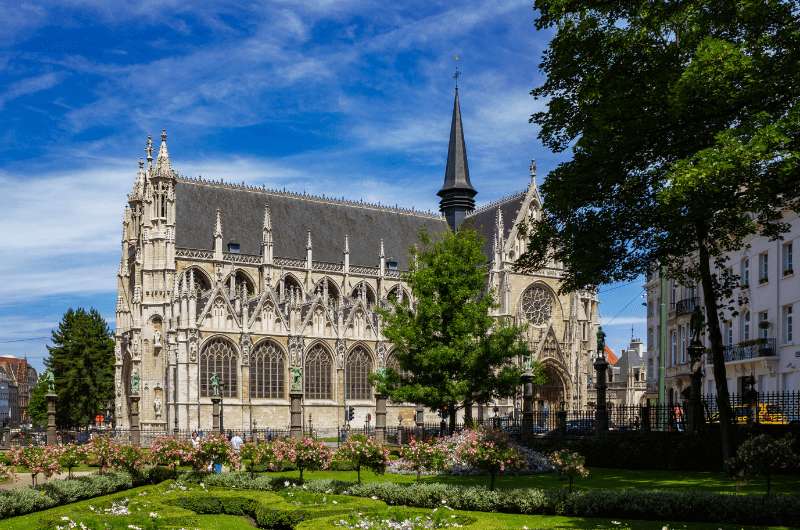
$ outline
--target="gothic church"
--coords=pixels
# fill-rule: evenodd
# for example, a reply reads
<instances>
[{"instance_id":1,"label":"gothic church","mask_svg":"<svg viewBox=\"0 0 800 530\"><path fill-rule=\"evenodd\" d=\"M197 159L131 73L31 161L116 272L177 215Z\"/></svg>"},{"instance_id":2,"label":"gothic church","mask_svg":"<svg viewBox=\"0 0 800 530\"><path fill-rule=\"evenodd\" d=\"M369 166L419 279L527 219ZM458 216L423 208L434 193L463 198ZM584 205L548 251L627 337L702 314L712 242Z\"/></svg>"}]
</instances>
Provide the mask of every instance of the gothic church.
<instances>
[{"instance_id":1,"label":"gothic church","mask_svg":"<svg viewBox=\"0 0 800 530\"><path fill-rule=\"evenodd\" d=\"M180 176L172 167L164 131L155 162L150 138L124 212L116 310L115 353L116 426L129 427L132 397L136 398L142 429L172 431L212 428L211 376L220 376L225 429L286 429L290 420L289 392L302 392L303 424L327 432L344 423L344 405L355 407L355 425L362 425L376 407L368 374L393 363L392 345L384 339L377 309L391 299L413 303L414 295L401 280L407 265L407 250L414 244L421 229L433 234L468 226L485 237L485 253L490 264L486 284L496 292L500 305L493 313L526 323L530 349L545 367L548 383L536 389L537 406L583 407L594 398L587 392L598 317L596 294L587 291L558 295L561 270L555 263L531 275L513 271L514 260L525 251L526 240L518 229L523 221L541 215L541 199L536 186L534 165L525 190L476 209L467 160L458 93L456 88L444 183L439 193L441 216L419 211ZM387 425L414 425L414 404L388 403ZM520 399L510 398L497 403L475 405L474 417L511 413L521 406Z\"/></svg>"}]
</instances>

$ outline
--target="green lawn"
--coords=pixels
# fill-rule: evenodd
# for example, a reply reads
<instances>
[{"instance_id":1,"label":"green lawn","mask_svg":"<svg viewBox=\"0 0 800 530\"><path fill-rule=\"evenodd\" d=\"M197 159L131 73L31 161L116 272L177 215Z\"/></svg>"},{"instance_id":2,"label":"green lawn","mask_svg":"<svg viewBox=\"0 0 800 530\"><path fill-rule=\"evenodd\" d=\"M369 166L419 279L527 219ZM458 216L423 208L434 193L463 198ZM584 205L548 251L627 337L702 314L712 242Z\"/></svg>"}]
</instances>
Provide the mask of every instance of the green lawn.
<instances>
[{"instance_id":1,"label":"green lawn","mask_svg":"<svg viewBox=\"0 0 800 530\"><path fill-rule=\"evenodd\" d=\"M320 516L299 524L298 529L343 529L333 523L344 519L359 520L365 516L408 518L417 515L424 516L432 514L431 510L396 507L388 507L381 501L334 495L316 494L290 489L275 493L271 492L230 490L218 488L203 488L196 484L185 484L186 489L176 488L174 482L168 481L158 485L141 487L28 515L0 521L0 529L22 530L66 528L72 520L78 526L81 522L91 529L128 529L130 525L144 529L157 528L196 528L218 530L253 529L253 521L245 516L221 515L201 515L179 507L175 503L192 496L224 498L244 498L253 499L265 506L276 509L301 509ZM548 516L534 516L457 511L445 511L447 517L456 516L466 529L577 528L690 528L683 524L672 525L664 522L628 521ZM127 513L116 515L108 513L114 504L125 503ZM691 524L691 528L723 528L719 525Z\"/></svg>"},{"instance_id":2,"label":"green lawn","mask_svg":"<svg viewBox=\"0 0 800 530\"><path fill-rule=\"evenodd\" d=\"M761 480L754 480L737 488L736 482L725 474L709 472L639 471L603 468L592 468L590 477L576 481L577 488L594 488L617 489L625 488L670 490L680 489L713 491L718 492L763 493L766 484ZM497 488L540 488L544 489L565 487L565 482L554 473L499 477L496 484ZM460 485L488 485L488 476L434 476L422 478L422 481L437 482ZM800 476L794 475L778 476L773 479L773 492L794 493L800 491ZM356 471L306 471L303 476L307 479L333 479L347 481L356 481ZM402 483L415 481L415 476L392 474L377 475L368 470L361 470L362 481L390 481ZM299 477L298 471L269 473L276 476Z\"/></svg>"}]
</instances>

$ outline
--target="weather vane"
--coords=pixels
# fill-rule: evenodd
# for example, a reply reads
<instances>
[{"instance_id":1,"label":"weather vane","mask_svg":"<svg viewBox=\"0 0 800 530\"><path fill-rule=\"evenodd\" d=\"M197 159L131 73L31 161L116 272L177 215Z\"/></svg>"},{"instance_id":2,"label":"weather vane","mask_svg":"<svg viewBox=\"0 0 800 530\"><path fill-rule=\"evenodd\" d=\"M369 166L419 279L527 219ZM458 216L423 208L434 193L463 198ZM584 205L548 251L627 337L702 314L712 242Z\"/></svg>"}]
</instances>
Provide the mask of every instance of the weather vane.
<instances>
[{"instance_id":1,"label":"weather vane","mask_svg":"<svg viewBox=\"0 0 800 530\"><path fill-rule=\"evenodd\" d=\"M456 91L458 88L458 82L460 75L461 77L461 72L459 68L458 61L460 60L460 56L456 54L454 57L456 64L455 73L454 71L453 77L455 80L455 85Z\"/></svg>"}]
</instances>

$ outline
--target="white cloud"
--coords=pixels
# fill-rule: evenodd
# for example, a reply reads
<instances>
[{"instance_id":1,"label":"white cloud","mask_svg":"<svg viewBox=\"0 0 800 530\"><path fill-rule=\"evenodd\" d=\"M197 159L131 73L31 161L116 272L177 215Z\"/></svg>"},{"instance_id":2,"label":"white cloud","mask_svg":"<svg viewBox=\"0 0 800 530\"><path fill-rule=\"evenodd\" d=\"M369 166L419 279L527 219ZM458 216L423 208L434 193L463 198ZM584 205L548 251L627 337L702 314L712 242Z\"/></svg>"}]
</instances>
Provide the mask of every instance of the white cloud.
<instances>
[{"instance_id":1,"label":"white cloud","mask_svg":"<svg viewBox=\"0 0 800 530\"><path fill-rule=\"evenodd\" d=\"M616 318L606 317L601 317L601 325L605 327L613 327L628 326L626 327L641 325L646 325L646 317L642 316L621 316Z\"/></svg>"},{"instance_id":2,"label":"white cloud","mask_svg":"<svg viewBox=\"0 0 800 530\"><path fill-rule=\"evenodd\" d=\"M6 103L15 99L21 97L52 88L60 82L64 76L59 73L50 72L44 74L22 79L10 84L7 89L0 93L0 110L4 107Z\"/></svg>"}]
</instances>

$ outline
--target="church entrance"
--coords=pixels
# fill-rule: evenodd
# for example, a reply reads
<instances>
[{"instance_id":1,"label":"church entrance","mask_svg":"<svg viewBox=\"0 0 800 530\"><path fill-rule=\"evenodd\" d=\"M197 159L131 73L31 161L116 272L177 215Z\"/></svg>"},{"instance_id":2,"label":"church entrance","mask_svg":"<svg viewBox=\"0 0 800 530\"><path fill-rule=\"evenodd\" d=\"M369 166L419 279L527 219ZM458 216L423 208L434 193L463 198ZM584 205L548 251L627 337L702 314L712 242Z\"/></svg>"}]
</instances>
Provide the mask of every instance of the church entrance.
<instances>
[{"instance_id":1,"label":"church entrance","mask_svg":"<svg viewBox=\"0 0 800 530\"><path fill-rule=\"evenodd\" d=\"M558 370L552 364L546 363L544 365L545 383L536 387L536 400L540 410L549 410L554 411L559 410L561 403L566 400L564 386L562 378Z\"/></svg>"}]
</instances>

